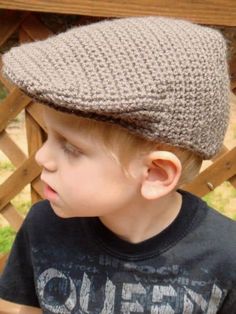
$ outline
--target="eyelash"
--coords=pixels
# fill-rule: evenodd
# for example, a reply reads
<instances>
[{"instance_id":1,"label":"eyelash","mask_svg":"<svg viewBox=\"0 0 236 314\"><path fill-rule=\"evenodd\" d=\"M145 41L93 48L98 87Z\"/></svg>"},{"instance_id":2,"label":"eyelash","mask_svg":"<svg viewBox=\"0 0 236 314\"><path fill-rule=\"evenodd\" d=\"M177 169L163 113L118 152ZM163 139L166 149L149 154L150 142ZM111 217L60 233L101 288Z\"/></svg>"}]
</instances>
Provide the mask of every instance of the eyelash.
<instances>
[{"instance_id":1,"label":"eyelash","mask_svg":"<svg viewBox=\"0 0 236 314\"><path fill-rule=\"evenodd\" d=\"M74 146L75 145L69 143L66 139L61 138L59 139L59 138L57 139L60 143L61 148L66 155L73 157L78 157L81 153L78 148ZM48 140L48 133L46 133L46 140Z\"/></svg>"},{"instance_id":2,"label":"eyelash","mask_svg":"<svg viewBox=\"0 0 236 314\"><path fill-rule=\"evenodd\" d=\"M77 157L82 153L75 147L71 144L65 141L64 140L61 144L62 149L64 152L65 153L70 156Z\"/></svg>"}]
</instances>

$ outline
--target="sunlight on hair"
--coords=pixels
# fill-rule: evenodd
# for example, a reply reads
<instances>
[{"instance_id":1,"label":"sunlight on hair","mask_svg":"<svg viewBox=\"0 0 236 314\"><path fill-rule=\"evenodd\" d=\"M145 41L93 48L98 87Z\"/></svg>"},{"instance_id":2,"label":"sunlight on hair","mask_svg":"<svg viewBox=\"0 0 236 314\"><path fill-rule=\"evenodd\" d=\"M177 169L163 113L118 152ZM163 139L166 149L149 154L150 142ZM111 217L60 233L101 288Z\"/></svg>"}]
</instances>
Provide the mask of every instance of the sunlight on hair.
<instances>
[{"instance_id":1,"label":"sunlight on hair","mask_svg":"<svg viewBox=\"0 0 236 314\"><path fill-rule=\"evenodd\" d=\"M80 117L78 117L78 126L83 133L89 136L100 140L107 152L122 168L124 172L127 176L130 176L129 169L129 163L134 158L141 158L151 151L158 150L168 151L174 153L179 159L182 165L182 173L177 188L193 180L199 173L202 163L202 158L194 153L184 148L171 146L171 145L159 143L155 143L142 138L135 135L118 125L108 123Z\"/></svg>"}]
</instances>

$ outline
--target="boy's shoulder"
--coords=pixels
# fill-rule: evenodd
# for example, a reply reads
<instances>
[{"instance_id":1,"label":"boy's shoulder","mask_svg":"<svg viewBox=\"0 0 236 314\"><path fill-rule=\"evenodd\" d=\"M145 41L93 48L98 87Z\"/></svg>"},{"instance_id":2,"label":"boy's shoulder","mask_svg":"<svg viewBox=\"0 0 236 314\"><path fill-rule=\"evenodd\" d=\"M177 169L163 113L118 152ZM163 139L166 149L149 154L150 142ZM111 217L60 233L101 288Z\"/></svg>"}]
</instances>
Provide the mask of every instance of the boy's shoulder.
<instances>
[{"instance_id":1,"label":"boy's shoulder","mask_svg":"<svg viewBox=\"0 0 236 314\"><path fill-rule=\"evenodd\" d=\"M44 234L44 236L47 231L55 236L59 233L64 232L62 233L70 235L74 232L77 231L83 227L84 229L84 219L80 217L64 218L60 217L56 215L49 201L47 200L41 200L34 204L30 209L24 221L23 225L23 229L27 230L31 235L35 235Z\"/></svg>"},{"instance_id":2,"label":"boy's shoulder","mask_svg":"<svg viewBox=\"0 0 236 314\"><path fill-rule=\"evenodd\" d=\"M196 208L195 212L197 217L201 217L201 222L200 226L204 229L204 232L210 236L210 235L214 234L216 238L224 237L228 234L230 234L236 238L236 221L224 215L214 208L207 204L207 202L197 196L185 191L182 191L183 197L187 199L188 204L191 204L191 206Z\"/></svg>"},{"instance_id":3,"label":"boy's shoulder","mask_svg":"<svg viewBox=\"0 0 236 314\"><path fill-rule=\"evenodd\" d=\"M212 222L212 229L220 235L222 230L223 232L224 230L228 233L226 234L232 233L232 235L236 236L236 221L226 216L215 209L209 206L208 208L209 208L207 217L207 221Z\"/></svg>"},{"instance_id":4,"label":"boy's shoulder","mask_svg":"<svg viewBox=\"0 0 236 314\"><path fill-rule=\"evenodd\" d=\"M46 223L50 220L57 219L57 217L54 212L48 200L42 200L32 205L25 219L25 222L29 224L40 223Z\"/></svg>"},{"instance_id":5,"label":"boy's shoulder","mask_svg":"<svg viewBox=\"0 0 236 314\"><path fill-rule=\"evenodd\" d=\"M181 191L183 198L183 205L180 224L183 231L182 235L179 239L179 245L185 245L187 243L191 242L195 248L200 247L204 250L211 252L224 258L232 260L233 256L236 260L236 222L220 213L216 210L212 208L204 201L200 198L192 194L185 191ZM30 228L33 233L45 232L45 230L50 230L54 229L54 232L67 231L70 235L76 231L76 234L81 227L86 228L87 224L83 222L86 220L79 217L73 218L61 218L55 214L48 200L44 200L38 202L32 206L25 220L25 224ZM166 232L166 236L168 237L168 232ZM189 215L189 219L185 217Z\"/></svg>"},{"instance_id":6,"label":"boy's shoulder","mask_svg":"<svg viewBox=\"0 0 236 314\"><path fill-rule=\"evenodd\" d=\"M206 232L206 240L209 244L209 248L214 246L223 254L225 258L229 258L232 260L233 255L236 260L236 222L222 214L215 209L209 207L206 217L205 222L202 226L202 232Z\"/></svg>"},{"instance_id":7,"label":"boy's shoulder","mask_svg":"<svg viewBox=\"0 0 236 314\"><path fill-rule=\"evenodd\" d=\"M205 219L204 220L206 224L213 223L212 229L207 229L210 230L214 230L218 227L229 228L229 230L235 231L236 229L236 221L226 216L220 212L216 209L210 206L205 200L200 197L189 192L184 190L179 190L182 196L183 202L183 207L186 207L193 211L196 215L200 214L200 216Z\"/></svg>"},{"instance_id":8,"label":"boy's shoulder","mask_svg":"<svg viewBox=\"0 0 236 314\"><path fill-rule=\"evenodd\" d=\"M190 209L195 207L195 216L188 234L188 240L193 241L194 244L201 246L203 250L206 249L211 254L222 256L226 261L228 257L228 259L232 260L233 256L236 260L236 221L233 220L225 216L215 209L209 206L205 201L198 197L185 191L185 198L188 198L188 203L191 204Z\"/></svg>"},{"instance_id":9,"label":"boy's shoulder","mask_svg":"<svg viewBox=\"0 0 236 314\"><path fill-rule=\"evenodd\" d=\"M217 244L227 242L228 246L231 242L233 246L236 242L233 241L234 238L236 241L236 221L233 220L227 217L208 205L205 201L198 197L188 192L181 190L181 192L183 199L183 204L185 215L187 212L191 212L188 214L196 216L192 220L192 225L189 231L190 234L195 232L195 231L202 235L206 240L208 239ZM25 219L27 223L32 224L41 224L45 225L53 223L56 224L60 224L72 222L76 220L77 223L80 220L79 217L75 218L69 218L65 219L60 217L55 214L48 200L43 200L34 204L30 209Z\"/></svg>"},{"instance_id":10,"label":"boy's shoulder","mask_svg":"<svg viewBox=\"0 0 236 314\"><path fill-rule=\"evenodd\" d=\"M216 240L221 242L223 241L227 241L227 244L231 239L235 239L236 241L236 221L224 215L214 208L210 207L206 202L202 201L205 205L206 209L206 213L205 220L202 226L203 227L205 232L209 235L209 237L213 236ZM235 241L234 244L236 243Z\"/></svg>"},{"instance_id":11,"label":"boy's shoulder","mask_svg":"<svg viewBox=\"0 0 236 314\"><path fill-rule=\"evenodd\" d=\"M80 226L81 219L77 218L62 218L56 215L48 200L42 200L32 205L27 215L23 224L23 228L28 231L31 236L43 234L46 232L54 233L54 235L63 231L61 230L73 229Z\"/></svg>"}]
</instances>

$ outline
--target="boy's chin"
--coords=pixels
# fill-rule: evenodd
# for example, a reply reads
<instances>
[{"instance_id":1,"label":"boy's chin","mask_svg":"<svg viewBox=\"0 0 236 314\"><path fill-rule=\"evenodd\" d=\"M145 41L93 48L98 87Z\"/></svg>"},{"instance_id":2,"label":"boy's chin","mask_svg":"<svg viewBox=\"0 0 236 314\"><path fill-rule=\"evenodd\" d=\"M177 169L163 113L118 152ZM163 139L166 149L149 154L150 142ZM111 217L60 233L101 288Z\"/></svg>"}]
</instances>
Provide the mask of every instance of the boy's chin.
<instances>
[{"instance_id":1,"label":"boy's chin","mask_svg":"<svg viewBox=\"0 0 236 314\"><path fill-rule=\"evenodd\" d=\"M50 204L54 212L58 217L63 218L70 218L70 216L66 215L66 212L61 209L61 208L54 204L50 202Z\"/></svg>"},{"instance_id":2,"label":"boy's chin","mask_svg":"<svg viewBox=\"0 0 236 314\"><path fill-rule=\"evenodd\" d=\"M61 208L61 207L50 202L50 204L54 212L58 217L63 218L70 218L83 217L87 217L87 215L85 214L83 215L82 213L78 213L78 214L70 212L68 209Z\"/></svg>"}]
</instances>

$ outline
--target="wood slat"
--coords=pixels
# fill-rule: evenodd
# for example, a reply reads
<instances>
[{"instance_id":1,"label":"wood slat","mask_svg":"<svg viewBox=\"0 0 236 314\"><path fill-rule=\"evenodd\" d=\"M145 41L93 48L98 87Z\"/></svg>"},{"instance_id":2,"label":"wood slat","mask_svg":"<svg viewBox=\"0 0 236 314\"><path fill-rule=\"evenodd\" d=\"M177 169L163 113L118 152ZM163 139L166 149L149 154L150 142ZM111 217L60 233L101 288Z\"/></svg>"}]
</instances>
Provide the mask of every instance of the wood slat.
<instances>
[{"instance_id":1,"label":"wood slat","mask_svg":"<svg viewBox=\"0 0 236 314\"><path fill-rule=\"evenodd\" d=\"M196 1L182 0L178 1L168 0L152 0L148 1L142 0L132 0L128 1L112 0L99 0L95 1L91 0L73 0L69 1L55 0L50 1L46 0L37 0L31 1L23 0L19 1L15 0L1 0L0 4L0 8L29 11L50 12L58 13L77 14L93 16L109 17L113 17L149 15L159 15L189 19L196 22L206 24L236 26L236 0L202 0Z\"/></svg>"},{"instance_id":2,"label":"wood slat","mask_svg":"<svg viewBox=\"0 0 236 314\"><path fill-rule=\"evenodd\" d=\"M45 139L46 129L45 130L45 125L42 118L42 104L34 101L27 106L26 111L27 115L31 117L34 121L36 129L37 128L36 132L40 132L39 137L40 138L36 140L37 144L35 147L35 150L39 148L42 144ZM45 198L44 197L43 192L43 188L42 183L39 178L37 178L32 182L32 186L37 194L36 199L31 200L33 203L37 200ZM34 147L32 147L33 151Z\"/></svg>"},{"instance_id":3,"label":"wood slat","mask_svg":"<svg viewBox=\"0 0 236 314\"><path fill-rule=\"evenodd\" d=\"M1 82L7 90L7 91L11 91L14 87L14 85L10 83L7 79L4 78L1 71L0 72L0 80ZM2 69L2 54L0 54L0 69Z\"/></svg>"},{"instance_id":4,"label":"wood slat","mask_svg":"<svg viewBox=\"0 0 236 314\"><path fill-rule=\"evenodd\" d=\"M53 34L53 32L46 27L36 16L31 14L31 15L28 16L21 25L22 31L24 31L25 32L24 37L24 41L26 41L26 35L28 35L27 41L32 41L45 39ZM23 37L20 37L20 42L22 42Z\"/></svg>"},{"instance_id":5,"label":"wood slat","mask_svg":"<svg viewBox=\"0 0 236 314\"><path fill-rule=\"evenodd\" d=\"M31 115L26 111L25 117L26 131L27 136L28 150L30 156L34 151L36 151L42 146L43 142L43 137L42 130ZM33 203L40 200L40 196L38 195L37 191L35 191L33 186L32 184L30 185L31 189L31 199Z\"/></svg>"},{"instance_id":6,"label":"wood slat","mask_svg":"<svg viewBox=\"0 0 236 314\"><path fill-rule=\"evenodd\" d=\"M30 155L32 151L36 151L42 144L43 137L42 132L42 128L43 124L41 116L41 105L32 101L28 106L25 114L26 118L26 125L28 149ZM38 40L43 39L53 34L52 32L41 23L34 15L30 15L21 26L21 28L19 31L19 39L21 43L30 42L33 40ZM35 182L30 184L31 192L31 200L33 204L42 199L43 195L42 188ZM35 122L38 121L38 123Z\"/></svg>"},{"instance_id":7,"label":"wood slat","mask_svg":"<svg viewBox=\"0 0 236 314\"><path fill-rule=\"evenodd\" d=\"M212 159L213 162L221 157L226 153L229 151L227 147L224 145L223 145L219 153L213 158Z\"/></svg>"},{"instance_id":8,"label":"wood slat","mask_svg":"<svg viewBox=\"0 0 236 314\"><path fill-rule=\"evenodd\" d=\"M235 189L236 187L236 174L228 180L233 186Z\"/></svg>"},{"instance_id":9,"label":"wood slat","mask_svg":"<svg viewBox=\"0 0 236 314\"><path fill-rule=\"evenodd\" d=\"M26 110L34 119L42 129L46 132L45 124L44 124L42 116L42 104L39 103L34 101L27 106Z\"/></svg>"},{"instance_id":10,"label":"wood slat","mask_svg":"<svg viewBox=\"0 0 236 314\"><path fill-rule=\"evenodd\" d=\"M42 200L43 198L44 200L43 186L42 181L41 183L40 177L38 177L32 181L32 185L35 191L36 191L38 195L38 199ZM34 200L31 202L34 203Z\"/></svg>"},{"instance_id":11,"label":"wood slat","mask_svg":"<svg viewBox=\"0 0 236 314\"><path fill-rule=\"evenodd\" d=\"M230 76L231 84L231 88L233 91L236 87L236 54L232 56L229 63ZM235 44L236 46L236 42L234 42L234 46L236 49Z\"/></svg>"},{"instance_id":12,"label":"wood slat","mask_svg":"<svg viewBox=\"0 0 236 314\"><path fill-rule=\"evenodd\" d=\"M12 303L1 299L0 302L0 314L30 314L42 314L42 310L40 308L27 306Z\"/></svg>"},{"instance_id":13,"label":"wood slat","mask_svg":"<svg viewBox=\"0 0 236 314\"><path fill-rule=\"evenodd\" d=\"M10 302L5 302L7 301L0 300L0 314L20 314L20 306L15 304L11 304Z\"/></svg>"},{"instance_id":14,"label":"wood slat","mask_svg":"<svg viewBox=\"0 0 236 314\"><path fill-rule=\"evenodd\" d=\"M17 232L22 224L24 219L18 212L15 208L11 203L8 203L1 211L1 215L5 216L4 217L9 223L13 229Z\"/></svg>"},{"instance_id":15,"label":"wood slat","mask_svg":"<svg viewBox=\"0 0 236 314\"><path fill-rule=\"evenodd\" d=\"M8 258L8 255L10 254L0 254L0 273L1 273L3 269ZM1 306L0 309L0 314L2 314L1 311Z\"/></svg>"},{"instance_id":16,"label":"wood slat","mask_svg":"<svg viewBox=\"0 0 236 314\"><path fill-rule=\"evenodd\" d=\"M39 175L41 171L41 169L36 163L34 158L34 154L28 158L20 167L16 169L14 173L9 177L6 180L0 187L0 212L22 189Z\"/></svg>"},{"instance_id":17,"label":"wood slat","mask_svg":"<svg viewBox=\"0 0 236 314\"><path fill-rule=\"evenodd\" d=\"M198 175L195 180L191 183L184 186L184 189L197 195L201 197L205 195L211 191L216 187L225 181L233 177L236 173L236 146L234 148L215 161L215 162Z\"/></svg>"},{"instance_id":18,"label":"wood slat","mask_svg":"<svg viewBox=\"0 0 236 314\"><path fill-rule=\"evenodd\" d=\"M9 122L19 114L25 106L26 106L31 102L31 98L30 98L16 87L14 87L14 88L8 95L1 103L0 108L0 132L4 130L7 126Z\"/></svg>"},{"instance_id":19,"label":"wood slat","mask_svg":"<svg viewBox=\"0 0 236 314\"><path fill-rule=\"evenodd\" d=\"M25 159L27 158L25 154L21 149L21 148L16 145L16 144L4 129L0 134L0 148L3 152L9 159L12 163L16 167L22 164Z\"/></svg>"},{"instance_id":20,"label":"wood slat","mask_svg":"<svg viewBox=\"0 0 236 314\"><path fill-rule=\"evenodd\" d=\"M41 147L43 143L43 135L42 130L31 115L26 111L25 115L26 133L27 137L28 149L29 155L30 155L35 151Z\"/></svg>"},{"instance_id":21,"label":"wood slat","mask_svg":"<svg viewBox=\"0 0 236 314\"><path fill-rule=\"evenodd\" d=\"M8 38L17 30L19 26L29 13L27 12L15 11L5 10L1 12L0 20L1 18L0 37L0 46L7 41ZM1 3L0 6L1 8Z\"/></svg>"}]
</instances>

